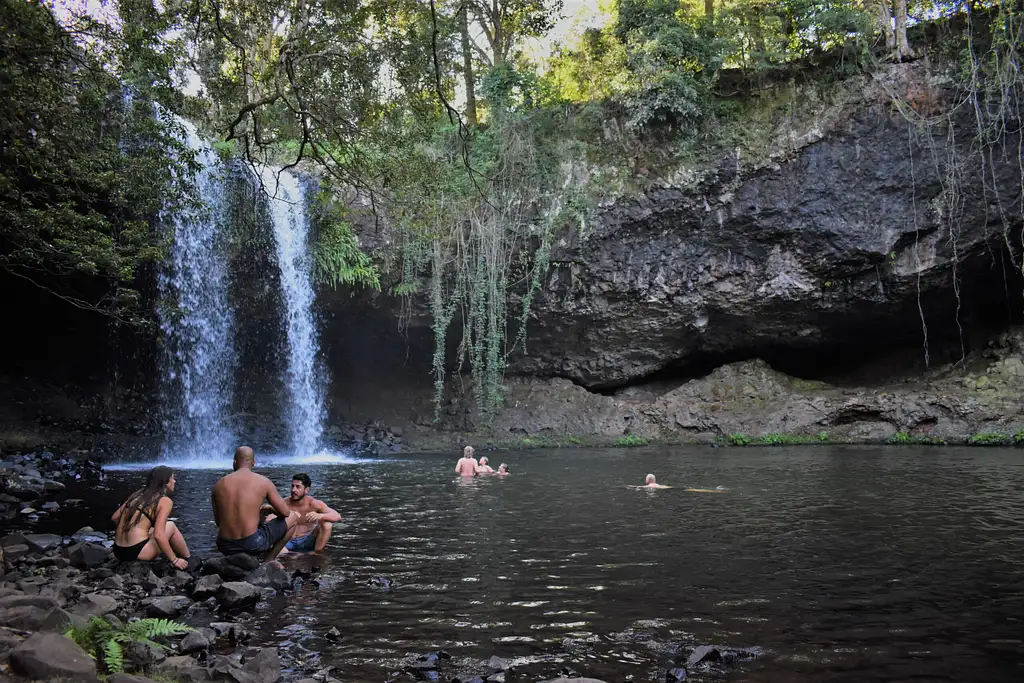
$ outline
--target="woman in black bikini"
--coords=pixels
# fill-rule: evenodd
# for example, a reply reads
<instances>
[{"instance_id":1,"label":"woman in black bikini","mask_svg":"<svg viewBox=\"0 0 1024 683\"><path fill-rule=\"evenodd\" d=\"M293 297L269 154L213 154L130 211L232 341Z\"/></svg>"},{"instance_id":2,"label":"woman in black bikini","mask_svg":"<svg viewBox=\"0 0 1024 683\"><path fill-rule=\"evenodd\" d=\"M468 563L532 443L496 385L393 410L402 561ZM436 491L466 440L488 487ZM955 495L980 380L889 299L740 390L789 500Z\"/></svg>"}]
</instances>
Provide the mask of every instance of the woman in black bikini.
<instances>
[{"instance_id":1,"label":"woman in black bikini","mask_svg":"<svg viewBox=\"0 0 1024 683\"><path fill-rule=\"evenodd\" d=\"M174 472L170 467L156 466L149 474L145 487L134 492L111 518L117 524L113 553L120 562L155 560L162 552L176 568L184 570L188 567L190 554L186 542L174 522L167 520L174 504L167 495L175 490Z\"/></svg>"}]
</instances>

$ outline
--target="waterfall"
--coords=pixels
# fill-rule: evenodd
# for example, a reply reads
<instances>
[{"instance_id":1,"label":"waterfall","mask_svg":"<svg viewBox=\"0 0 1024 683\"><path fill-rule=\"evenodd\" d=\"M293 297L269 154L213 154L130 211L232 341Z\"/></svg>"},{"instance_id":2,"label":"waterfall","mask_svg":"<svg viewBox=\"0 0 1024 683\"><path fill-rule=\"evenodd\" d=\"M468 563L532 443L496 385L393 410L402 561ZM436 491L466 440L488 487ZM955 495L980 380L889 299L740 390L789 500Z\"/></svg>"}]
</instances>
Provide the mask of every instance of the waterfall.
<instances>
[{"instance_id":1,"label":"waterfall","mask_svg":"<svg viewBox=\"0 0 1024 683\"><path fill-rule=\"evenodd\" d=\"M268 195L284 304L284 322L287 350L284 388L286 396L285 417L289 432L289 445L292 456L305 457L313 455L321 446L325 383L318 360L319 342L313 307L315 296L311 279L312 263L309 241L309 225L305 208L306 196L298 177L285 170L276 170L265 166L259 168L259 177Z\"/></svg>"},{"instance_id":2,"label":"waterfall","mask_svg":"<svg viewBox=\"0 0 1024 683\"><path fill-rule=\"evenodd\" d=\"M157 277L162 301L158 314L163 340L164 362L161 398L165 436L164 458L186 464L231 454L237 444L229 424L235 365L234 336L234 318L228 295L230 282L227 270L226 197L220 162L214 150L200 138L195 127L184 119L177 119L184 132L182 140L195 153L200 169L195 179L195 187L202 206L168 209L166 219L173 228L169 255Z\"/></svg>"}]
</instances>

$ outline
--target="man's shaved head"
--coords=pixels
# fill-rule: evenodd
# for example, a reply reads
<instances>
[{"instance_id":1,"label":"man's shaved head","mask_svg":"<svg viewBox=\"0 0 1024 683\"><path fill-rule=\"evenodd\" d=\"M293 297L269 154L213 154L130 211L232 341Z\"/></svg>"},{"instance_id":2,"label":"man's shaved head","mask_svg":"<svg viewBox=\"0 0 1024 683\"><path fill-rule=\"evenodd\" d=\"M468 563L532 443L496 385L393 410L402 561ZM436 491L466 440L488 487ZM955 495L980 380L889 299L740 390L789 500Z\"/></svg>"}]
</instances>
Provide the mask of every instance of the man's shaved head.
<instances>
[{"instance_id":1,"label":"man's shaved head","mask_svg":"<svg viewBox=\"0 0 1024 683\"><path fill-rule=\"evenodd\" d=\"M241 446L236 449L233 462L235 471L241 468L253 469L255 458L253 448L246 446Z\"/></svg>"}]
</instances>

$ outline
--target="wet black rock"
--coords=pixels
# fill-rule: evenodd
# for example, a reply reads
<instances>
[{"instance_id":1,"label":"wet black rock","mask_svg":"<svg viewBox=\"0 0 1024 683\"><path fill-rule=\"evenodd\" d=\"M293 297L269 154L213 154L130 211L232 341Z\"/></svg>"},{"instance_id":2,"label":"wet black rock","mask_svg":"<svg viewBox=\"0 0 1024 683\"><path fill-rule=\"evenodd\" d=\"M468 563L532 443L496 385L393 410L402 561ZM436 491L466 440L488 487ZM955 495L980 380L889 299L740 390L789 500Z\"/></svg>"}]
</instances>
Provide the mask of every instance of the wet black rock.
<instances>
[{"instance_id":1,"label":"wet black rock","mask_svg":"<svg viewBox=\"0 0 1024 683\"><path fill-rule=\"evenodd\" d=\"M341 631L337 627L333 627L325 633L325 639L332 641L337 641L343 638Z\"/></svg>"},{"instance_id":2,"label":"wet black rock","mask_svg":"<svg viewBox=\"0 0 1024 683\"><path fill-rule=\"evenodd\" d=\"M95 531L92 527L87 526L78 530L70 537L72 542L77 543L93 543L102 544L109 540L105 533ZM72 501L65 501L65 504L70 504Z\"/></svg>"},{"instance_id":3,"label":"wet black rock","mask_svg":"<svg viewBox=\"0 0 1024 683\"><path fill-rule=\"evenodd\" d=\"M214 630L210 628L202 628L194 631L186 635L182 640L179 646L179 651L184 654L191 654L207 650L209 649L216 639L216 634Z\"/></svg>"},{"instance_id":4,"label":"wet black rock","mask_svg":"<svg viewBox=\"0 0 1024 683\"><path fill-rule=\"evenodd\" d=\"M148 616L159 618L175 618L181 614L192 604L192 600L185 596L170 596L158 598L150 603L146 612Z\"/></svg>"},{"instance_id":5,"label":"wet black rock","mask_svg":"<svg viewBox=\"0 0 1024 683\"><path fill-rule=\"evenodd\" d=\"M258 568L260 564L258 558L245 554L237 554L230 556L216 556L205 561L202 566L201 571L204 575L216 574L226 581L236 581L242 579L248 573Z\"/></svg>"},{"instance_id":6,"label":"wet black rock","mask_svg":"<svg viewBox=\"0 0 1024 683\"><path fill-rule=\"evenodd\" d=\"M667 683L677 683L686 680L687 676L687 672L685 668L678 667L667 670L665 679Z\"/></svg>"},{"instance_id":7,"label":"wet black rock","mask_svg":"<svg viewBox=\"0 0 1024 683\"><path fill-rule=\"evenodd\" d=\"M721 661L722 656L718 649L713 646L704 645L696 648L689 655L686 662L687 666L691 667L703 662L716 662Z\"/></svg>"},{"instance_id":8,"label":"wet black rock","mask_svg":"<svg viewBox=\"0 0 1024 683\"><path fill-rule=\"evenodd\" d=\"M25 541L32 553L45 553L46 551L60 547L62 543L62 537L55 534L29 534L24 536Z\"/></svg>"},{"instance_id":9,"label":"wet black rock","mask_svg":"<svg viewBox=\"0 0 1024 683\"><path fill-rule=\"evenodd\" d=\"M384 589L389 589L392 585L392 581L385 577L373 577L367 581L367 584L372 587Z\"/></svg>"},{"instance_id":10,"label":"wet black rock","mask_svg":"<svg viewBox=\"0 0 1024 683\"><path fill-rule=\"evenodd\" d=\"M261 592L258 588L248 583L240 581L231 581L223 584L220 588L217 596L220 603L224 606L230 608L239 608L254 605L259 599Z\"/></svg>"},{"instance_id":11,"label":"wet black rock","mask_svg":"<svg viewBox=\"0 0 1024 683\"><path fill-rule=\"evenodd\" d=\"M70 616L62 609L58 600L52 597L46 596L15 594L0 598L0 625L27 631L55 631L63 628L68 623Z\"/></svg>"},{"instance_id":12,"label":"wet black rock","mask_svg":"<svg viewBox=\"0 0 1024 683\"><path fill-rule=\"evenodd\" d=\"M101 565L112 559L112 554L108 549L101 545L94 543L82 542L69 547L66 556L70 560L72 567L90 569Z\"/></svg>"},{"instance_id":13,"label":"wet black rock","mask_svg":"<svg viewBox=\"0 0 1024 683\"><path fill-rule=\"evenodd\" d=\"M267 563L246 574L243 578L244 581L261 588L272 588L278 591L288 590L292 588L292 576L277 563Z\"/></svg>"},{"instance_id":14,"label":"wet black rock","mask_svg":"<svg viewBox=\"0 0 1024 683\"><path fill-rule=\"evenodd\" d=\"M494 672L507 670L509 667L509 663L506 659L496 656L492 656L487 663L487 668Z\"/></svg>"},{"instance_id":15,"label":"wet black rock","mask_svg":"<svg viewBox=\"0 0 1024 683\"><path fill-rule=\"evenodd\" d=\"M64 679L83 682L98 681L96 663L74 642L56 633L36 633L15 648L11 653L10 664L12 670L32 680Z\"/></svg>"},{"instance_id":16,"label":"wet black rock","mask_svg":"<svg viewBox=\"0 0 1024 683\"><path fill-rule=\"evenodd\" d=\"M100 616L115 611L118 607L118 601L114 597L94 593L83 595L79 598L79 603L71 609L72 614L85 617L94 616Z\"/></svg>"},{"instance_id":17,"label":"wet black rock","mask_svg":"<svg viewBox=\"0 0 1024 683\"><path fill-rule=\"evenodd\" d=\"M210 597L215 596L224 582L222 578L216 574L212 574L203 577L197 582L193 590L192 596L196 601L204 600Z\"/></svg>"},{"instance_id":18,"label":"wet black rock","mask_svg":"<svg viewBox=\"0 0 1024 683\"><path fill-rule=\"evenodd\" d=\"M232 647L248 641L250 636L247 630L240 624L229 622L212 622L209 627L215 632L217 637L225 638Z\"/></svg>"}]
</instances>

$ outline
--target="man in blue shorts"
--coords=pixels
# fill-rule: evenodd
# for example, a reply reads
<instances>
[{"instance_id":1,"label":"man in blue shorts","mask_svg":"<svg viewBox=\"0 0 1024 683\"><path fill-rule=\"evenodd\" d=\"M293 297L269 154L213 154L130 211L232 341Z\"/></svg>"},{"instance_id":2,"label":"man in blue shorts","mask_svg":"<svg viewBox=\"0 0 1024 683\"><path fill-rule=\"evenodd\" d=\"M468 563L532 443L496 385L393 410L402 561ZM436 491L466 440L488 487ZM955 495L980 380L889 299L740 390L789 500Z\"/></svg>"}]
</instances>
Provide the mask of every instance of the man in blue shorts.
<instances>
[{"instance_id":1,"label":"man in blue shorts","mask_svg":"<svg viewBox=\"0 0 1024 683\"><path fill-rule=\"evenodd\" d=\"M334 523L342 521L340 514L322 502L309 495L311 481L307 473L298 473L293 476L291 486L291 496L285 500L292 514L298 514L298 521L293 535L281 553L293 552L297 553L320 552L324 549L331 535Z\"/></svg>"}]
</instances>

